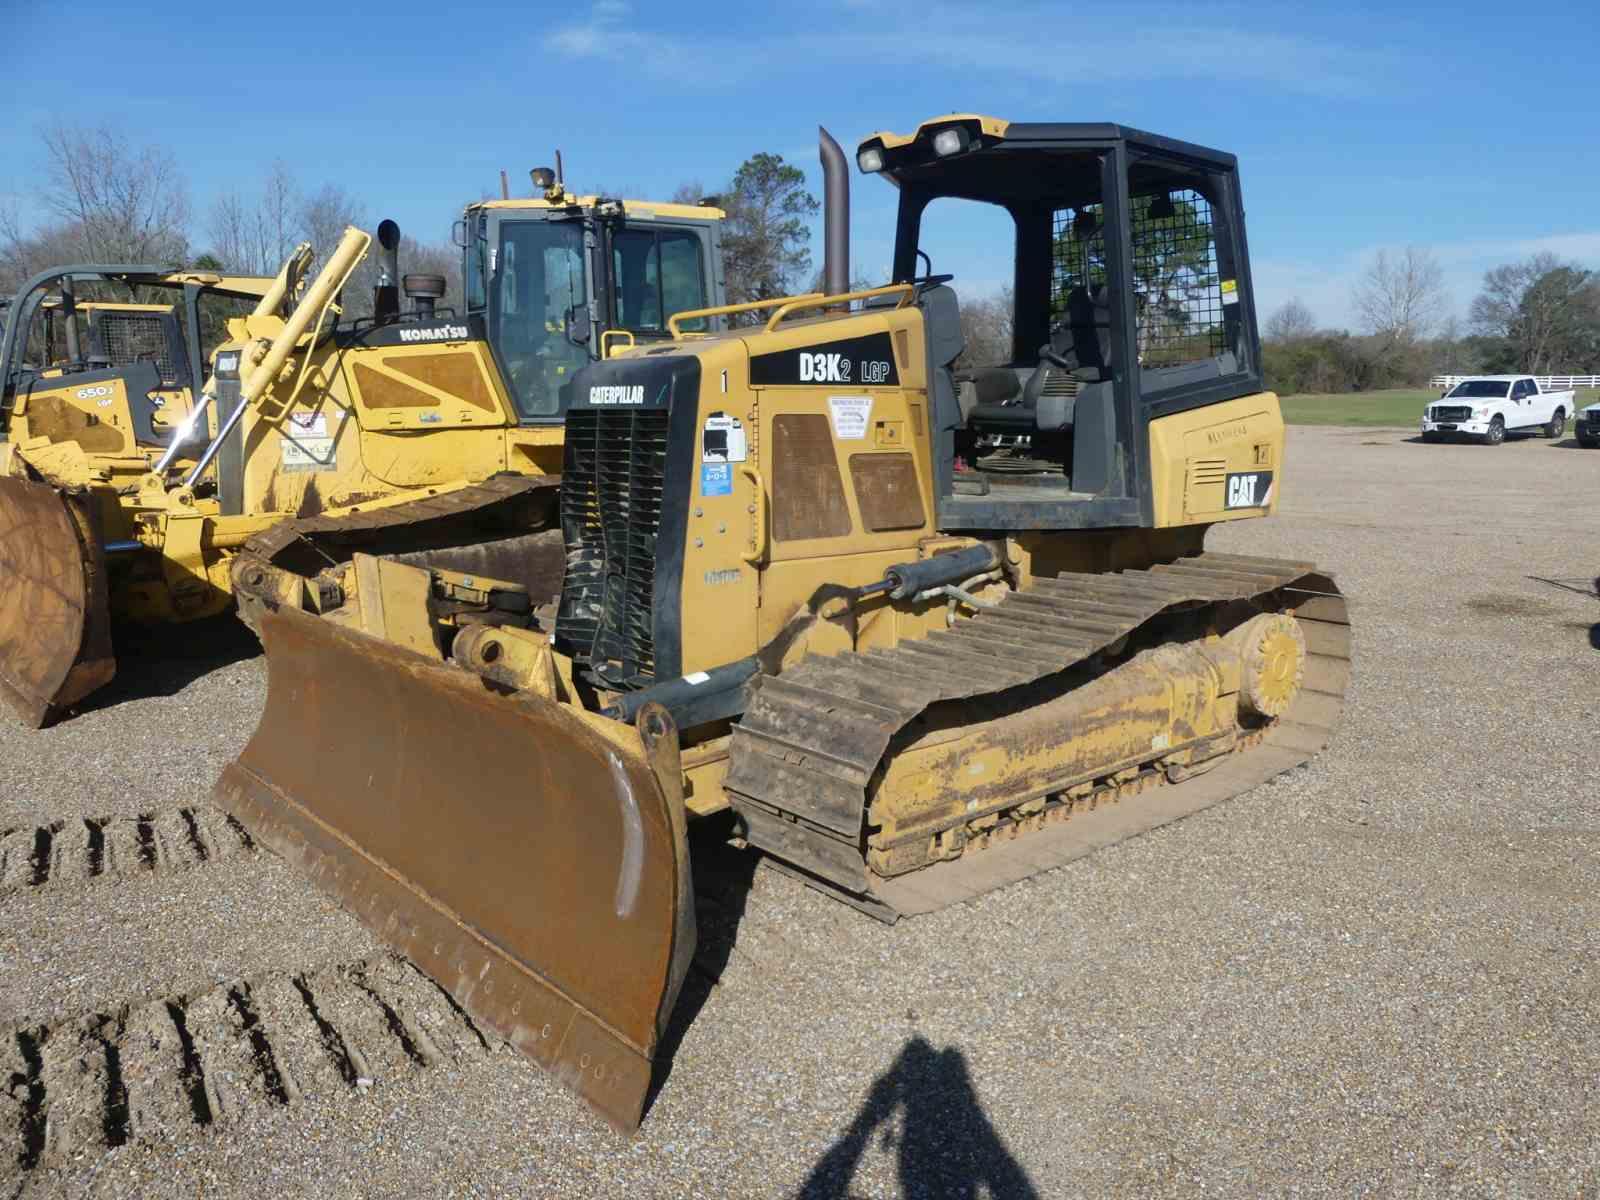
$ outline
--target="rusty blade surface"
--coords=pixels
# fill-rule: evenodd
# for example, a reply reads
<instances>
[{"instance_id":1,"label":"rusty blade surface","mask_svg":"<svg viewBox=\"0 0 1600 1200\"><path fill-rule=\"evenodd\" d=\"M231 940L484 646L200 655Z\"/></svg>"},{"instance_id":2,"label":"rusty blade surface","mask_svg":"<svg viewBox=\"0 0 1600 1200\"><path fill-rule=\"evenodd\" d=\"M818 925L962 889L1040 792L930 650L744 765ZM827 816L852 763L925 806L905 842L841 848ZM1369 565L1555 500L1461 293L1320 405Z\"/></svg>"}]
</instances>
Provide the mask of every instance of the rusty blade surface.
<instances>
[{"instance_id":1,"label":"rusty blade surface","mask_svg":"<svg viewBox=\"0 0 1600 1200\"><path fill-rule=\"evenodd\" d=\"M0 477L0 693L28 726L39 728L60 708L73 703L110 680L116 672L111 643L103 557L86 504L42 482Z\"/></svg>"},{"instance_id":2,"label":"rusty blade surface","mask_svg":"<svg viewBox=\"0 0 1600 1200\"><path fill-rule=\"evenodd\" d=\"M266 612L261 629L269 665L269 695L261 724L239 759L225 770L214 796L261 840L340 898L369 928L428 973L467 1013L553 1074L621 1131L637 1128L650 1082L652 1057L682 981L695 938L683 813L659 782L651 756L672 756L676 732L656 724L654 731L578 716L562 705L493 693L480 678L300 612Z\"/></svg>"}]
</instances>

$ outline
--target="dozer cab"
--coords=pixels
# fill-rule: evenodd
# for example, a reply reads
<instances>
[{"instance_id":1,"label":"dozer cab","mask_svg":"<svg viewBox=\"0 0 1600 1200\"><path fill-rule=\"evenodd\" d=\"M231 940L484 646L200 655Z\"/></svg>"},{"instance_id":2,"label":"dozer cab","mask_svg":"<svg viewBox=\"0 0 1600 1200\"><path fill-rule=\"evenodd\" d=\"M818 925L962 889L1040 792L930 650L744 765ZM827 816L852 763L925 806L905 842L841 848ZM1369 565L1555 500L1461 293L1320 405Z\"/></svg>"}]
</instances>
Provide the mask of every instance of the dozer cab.
<instances>
[{"instance_id":1,"label":"dozer cab","mask_svg":"<svg viewBox=\"0 0 1600 1200\"><path fill-rule=\"evenodd\" d=\"M262 614L270 693L258 732L216 786L218 800L433 976L473 1017L550 1070L620 1129L637 1126L660 1039L695 941L687 825L730 809L738 838L827 893L883 921L926 912L1012 882L1229 797L1317 753L1338 718L1349 669L1345 603L1331 579L1307 563L1206 550L1209 526L1270 515L1286 482L1279 400L1263 388L1237 166L1232 155L1110 124L1019 124L959 114L861 142L856 162L899 188L893 281L849 291L845 158L824 133L827 245L824 292L676 316L673 342L611 357L578 371L568 399L561 486L548 495L565 562L518 606L493 593L511 588L424 562L373 564L359 610L321 621L287 606ZM1015 338L1005 361L966 363L957 294L924 227L931 206L984 205L1010 228L989 250L1015 282ZM760 323L720 334L685 325L743 309Z\"/></svg>"},{"instance_id":2,"label":"dozer cab","mask_svg":"<svg viewBox=\"0 0 1600 1200\"><path fill-rule=\"evenodd\" d=\"M115 671L111 621L184 622L224 612L236 600L247 623L264 598L320 612L354 598L353 553L390 557L425 551L436 561L516 579L540 579L562 552L558 533L537 534L533 493L550 485L561 460L561 390L576 369L615 346L666 337L662 306L703 307L722 298L716 209L573 197L553 185L542 199L474 205L467 210L466 305L442 308L443 277L398 272L399 227L380 224L381 267L371 318L342 322L340 296L372 240L350 229L313 280L309 247L297 248L275 279L243 281L138 268L71 268L31 281L14 303L1 359L0 513L11 527L0 553L14 583L0 609L0 690L28 724L41 725L109 680ZM72 280L86 277L186 289L186 337L170 312L139 315L166 337L147 330L135 361L117 365L102 351L130 314L73 300ZM209 292L252 299L255 311L230 320L202 387L197 301ZM66 360L37 369L27 361L29 343L53 340L59 309L65 311ZM81 353L71 312L88 317L88 354Z\"/></svg>"}]
</instances>

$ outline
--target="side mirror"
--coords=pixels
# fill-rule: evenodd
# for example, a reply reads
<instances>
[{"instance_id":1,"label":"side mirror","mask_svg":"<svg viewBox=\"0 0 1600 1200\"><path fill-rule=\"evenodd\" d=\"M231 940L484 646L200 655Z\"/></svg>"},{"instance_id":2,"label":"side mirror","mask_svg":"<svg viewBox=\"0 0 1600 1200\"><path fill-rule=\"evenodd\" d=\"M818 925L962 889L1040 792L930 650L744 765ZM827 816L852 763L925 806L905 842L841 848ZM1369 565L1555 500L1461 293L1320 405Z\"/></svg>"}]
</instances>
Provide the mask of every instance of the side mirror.
<instances>
[{"instance_id":1,"label":"side mirror","mask_svg":"<svg viewBox=\"0 0 1600 1200\"><path fill-rule=\"evenodd\" d=\"M565 315L565 335L568 341L576 345L587 345L591 337L591 323L587 307L574 307L568 309Z\"/></svg>"},{"instance_id":2,"label":"side mirror","mask_svg":"<svg viewBox=\"0 0 1600 1200\"><path fill-rule=\"evenodd\" d=\"M469 245L467 233L466 220L458 219L452 224L452 242L456 247L465 249Z\"/></svg>"}]
</instances>

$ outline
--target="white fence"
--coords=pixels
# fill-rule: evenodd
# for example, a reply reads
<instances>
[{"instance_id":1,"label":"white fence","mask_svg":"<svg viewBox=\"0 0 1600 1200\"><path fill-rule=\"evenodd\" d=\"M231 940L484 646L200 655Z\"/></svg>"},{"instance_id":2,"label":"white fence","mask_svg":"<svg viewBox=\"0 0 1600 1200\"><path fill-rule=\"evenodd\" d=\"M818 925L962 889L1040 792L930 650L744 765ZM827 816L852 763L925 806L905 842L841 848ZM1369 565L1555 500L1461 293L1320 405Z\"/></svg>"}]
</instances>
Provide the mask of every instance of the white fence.
<instances>
[{"instance_id":1,"label":"white fence","mask_svg":"<svg viewBox=\"0 0 1600 1200\"><path fill-rule=\"evenodd\" d=\"M1600 388L1600 375L1538 375L1534 377L1542 391L1562 391L1570 389ZM1464 375L1437 375L1430 382L1430 386L1438 388L1449 388L1466 379L1475 377Z\"/></svg>"}]
</instances>

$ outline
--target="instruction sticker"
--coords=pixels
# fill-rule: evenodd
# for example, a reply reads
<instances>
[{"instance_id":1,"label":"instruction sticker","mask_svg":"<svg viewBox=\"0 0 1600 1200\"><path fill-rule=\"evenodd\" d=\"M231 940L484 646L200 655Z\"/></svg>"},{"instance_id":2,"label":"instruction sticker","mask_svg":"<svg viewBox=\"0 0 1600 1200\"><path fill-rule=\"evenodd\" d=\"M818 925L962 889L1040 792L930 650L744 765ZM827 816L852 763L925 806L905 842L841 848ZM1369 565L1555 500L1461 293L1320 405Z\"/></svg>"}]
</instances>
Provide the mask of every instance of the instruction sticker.
<instances>
[{"instance_id":1,"label":"instruction sticker","mask_svg":"<svg viewBox=\"0 0 1600 1200\"><path fill-rule=\"evenodd\" d=\"M732 467L726 463L708 462L701 465L701 493L703 497L730 495L732 491Z\"/></svg>"},{"instance_id":2,"label":"instruction sticker","mask_svg":"<svg viewBox=\"0 0 1600 1200\"><path fill-rule=\"evenodd\" d=\"M840 440L860 440L865 438L870 418L873 400L870 395L855 396L836 396L828 397L835 437Z\"/></svg>"},{"instance_id":3,"label":"instruction sticker","mask_svg":"<svg viewBox=\"0 0 1600 1200\"><path fill-rule=\"evenodd\" d=\"M1225 279L1220 282L1221 300L1224 305L1238 304L1239 300L1237 280L1233 279Z\"/></svg>"},{"instance_id":4,"label":"instruction sticker","mask_svg":"<svg viewBox=\"0 0 1600 1200\"><path fill-rule=\"evenodd\" d=\"M747 460L747 438L745 428L739 419L721 411L715 411L708 416L702 429L702 463L741 463Z\"/></svg>"},{"instance_id":5,"label":"instruction sticker","mask_svg":"<svg viewBox=\"0 0 1600 1200\"><path fill-rule=\"evenodd\" d=\"M281 468L286 471L328 471L336 468L335 435L330 435L326 413L311 414L291 414L282 429L281 452Z\"/></svg>"}]
</instances>

